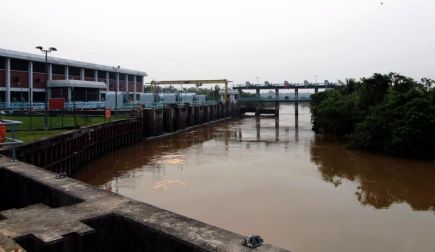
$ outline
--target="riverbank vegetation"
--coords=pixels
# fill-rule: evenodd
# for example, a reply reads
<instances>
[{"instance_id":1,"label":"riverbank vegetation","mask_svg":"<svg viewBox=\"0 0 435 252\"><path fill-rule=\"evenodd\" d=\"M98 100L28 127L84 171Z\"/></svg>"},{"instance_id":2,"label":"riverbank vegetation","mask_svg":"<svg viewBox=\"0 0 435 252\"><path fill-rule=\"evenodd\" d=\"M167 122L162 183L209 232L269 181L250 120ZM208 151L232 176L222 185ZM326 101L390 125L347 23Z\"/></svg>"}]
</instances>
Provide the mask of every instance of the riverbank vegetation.
<instances>
[{"instance_id":1,"label":"riverbank vegetation","mask_svg":"<svg viewBox=\"0 0 435 252\"><path fill-rule=\"evenodd\" d=\"M388 74L375 74L368 78L362 78L361 80L349 79L334 89L312 95L311 106L313 129L316 133L322 134L324 133L333 134L345 137L350 147L370 150L387 154L403 157L435 159L435 82L427 78L420 81L394 73Z\"/></svg>"}]
</instances>

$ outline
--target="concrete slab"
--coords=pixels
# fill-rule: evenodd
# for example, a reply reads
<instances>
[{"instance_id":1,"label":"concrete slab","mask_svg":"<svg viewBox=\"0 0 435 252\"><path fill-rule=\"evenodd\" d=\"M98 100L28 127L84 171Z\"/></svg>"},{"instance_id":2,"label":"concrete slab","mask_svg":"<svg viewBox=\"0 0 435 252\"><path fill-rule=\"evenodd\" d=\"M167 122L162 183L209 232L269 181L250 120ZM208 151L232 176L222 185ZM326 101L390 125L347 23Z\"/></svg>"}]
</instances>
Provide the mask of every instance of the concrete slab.
<instances>
[{"instance_id":1,"label":"concrete slab","mask_svg":"<svg viewBox=\"0 0 435 252\"><path fill-rule=\"evenodd\" d=\"M9 239L19 239L30 235L45 244L61 243L68 238L69 240L61 246L79 246L81 251L91 251L102 247L96 243L114 244L119 249L130 249L135 239L141 251L151 251L158 250L173 251L181 249L187 249L191 251L252 251L252 249L242 246L241 242L245 237L235 233L212 226L148 204L140 202L106 191L88 185L70 178L57 179L55 174L37 167L21 162L11 162L6 158L0 158L0 169L4 169L11 174L22 177L24 182L30 180L34 183L32 190L24 193L30 198L34 195L41 196L38 190L51 192L43 202L49 202L51 198L61 202L63 197L78 198L76 202L51 208L42 202L34 202L19 209L8 209L0 212L4 218L0 220L0 233ZM268 244L255 248L255 251L286 251ZM89 224L99 218L103 220L97 224ZM123 245L118 245L126 239L130 241ZM71 234L77 234L79 238L71 238ZM125 237L130 232L132 237ZM27 190L24 186L23 190Z\"/></svg>"}]
</instances>

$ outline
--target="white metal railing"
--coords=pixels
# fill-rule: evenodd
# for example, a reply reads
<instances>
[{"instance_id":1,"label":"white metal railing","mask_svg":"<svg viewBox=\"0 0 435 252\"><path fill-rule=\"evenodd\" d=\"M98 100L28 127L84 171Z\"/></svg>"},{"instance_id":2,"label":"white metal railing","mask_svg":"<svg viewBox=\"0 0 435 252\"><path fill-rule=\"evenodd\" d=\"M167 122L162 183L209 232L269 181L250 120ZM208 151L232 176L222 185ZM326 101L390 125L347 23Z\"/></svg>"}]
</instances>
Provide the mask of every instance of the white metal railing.
<instances>
[{"instance_id":1,"label":"white metal railing","mask_svg":"<svg viewBox=\"0 0 435 252\"><path fill-rule=\"evenodd\" d=\"M5 132L6 133L8 129L8 127L11 133L11 137L5 137L4 142L0 142L0 146L2 147L6 146L7 147L12 146L12 161L16 161L16 145L24 143L23 142L23 141L16 139L16 128L23 123L19 121L9 120L0 120L0 126L2 126L6 127Z\"/></svg>"}]
</instances>

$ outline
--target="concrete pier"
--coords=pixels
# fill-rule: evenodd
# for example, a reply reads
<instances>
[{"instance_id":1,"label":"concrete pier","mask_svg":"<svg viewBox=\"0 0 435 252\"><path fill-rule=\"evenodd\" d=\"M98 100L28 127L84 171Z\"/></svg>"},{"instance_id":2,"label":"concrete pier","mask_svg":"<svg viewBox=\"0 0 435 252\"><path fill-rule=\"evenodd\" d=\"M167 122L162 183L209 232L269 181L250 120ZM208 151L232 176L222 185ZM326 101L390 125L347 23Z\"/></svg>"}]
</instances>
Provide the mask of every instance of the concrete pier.
<instances>
[{"instance_id":1,"label":"concrete pier","mask_svg":"<svg viewBox=\"0 0 435 252\"><path fill-rule=\"evenodd\" d=\"M174 122L175 108L171 107L169 107L163 109L163 131L169 133L174 132L175 130L174 126Z\"/></svg>"},{"instance_id":2,"label":"concrete pier","mask_svg":"<svg viewBox=\"0 0 435 252\"><path fill-rule=\"evenodd\" d=\"M142 111L143 115L143 127L144 137L150 137L157 136L163 134L163 110L159 109L146 109Z\"/></svg>"}]
</instances>

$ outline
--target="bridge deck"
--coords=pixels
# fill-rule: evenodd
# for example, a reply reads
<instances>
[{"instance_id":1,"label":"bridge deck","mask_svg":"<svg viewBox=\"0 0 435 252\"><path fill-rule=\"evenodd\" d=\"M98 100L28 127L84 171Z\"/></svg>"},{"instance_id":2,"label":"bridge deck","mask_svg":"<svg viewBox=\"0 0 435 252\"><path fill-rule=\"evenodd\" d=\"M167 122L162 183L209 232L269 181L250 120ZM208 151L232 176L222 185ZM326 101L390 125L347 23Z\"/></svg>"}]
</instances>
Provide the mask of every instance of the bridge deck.
<instances>
[{"instance_id":1,"label":"bridge deck","mask_svg":"<svg viewBox=\"0 0 435 252\"><path fill-rule=\"evenodd\" d=\"M331 84L327 85L323 84L306 84L308 85L298 84L281 85L277 84L271 84L269 85L237 85L233 86L233 89L242 90L246 90L267 89L326 89L335 88L336 86L335 84Z\"/></svg>"}]
</instances>

